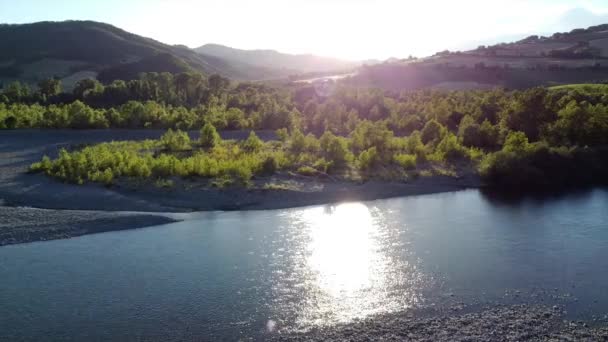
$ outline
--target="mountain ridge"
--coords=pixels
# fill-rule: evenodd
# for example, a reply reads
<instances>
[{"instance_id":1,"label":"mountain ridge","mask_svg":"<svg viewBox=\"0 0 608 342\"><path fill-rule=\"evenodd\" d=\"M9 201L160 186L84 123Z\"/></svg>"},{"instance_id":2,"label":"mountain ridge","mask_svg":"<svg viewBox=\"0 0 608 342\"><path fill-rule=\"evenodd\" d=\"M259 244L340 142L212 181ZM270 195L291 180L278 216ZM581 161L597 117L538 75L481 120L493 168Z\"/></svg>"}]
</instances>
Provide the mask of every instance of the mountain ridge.
<instances>
[{"instance_id":1,"label":"mountain ridge","mask_svg":"<svg viewBox=\"0 0 608 342\"><path fill-rule=\"evenodd\" d=\"M282 76L279 72L242 63L228 61L217 57L198 53L182 45L168 45L151 38L141 36L106 23L87 20L69 20L67 21L46 21L27 24L0 24L0 82L5 83L17 80L32 84L44 78L54 77L65 79L80 72L84 72L95 77L100 74L117 74L106 70L127 70L125 79L137 77L136 72L179 72L194 71L210 74L216 73L237 80L255 80Z\"/></svg>"},{"instance_id":2,"label":"mountain ridge","mask_svg":"<svg viewBox=\"0 0 608 342\"><path fill-rule=\"evenodd\" d=\"M256 49L248 50L235 48L220 44L211 43L192 49L199 53L218 57L235 62L246 63L253 66L278 69L293 73L327 72L348 70L360 66L361 62L343 60L336 58L319 56L312 54L292 54L280 52L272 49Z\"/></svg>"}]
</instances>

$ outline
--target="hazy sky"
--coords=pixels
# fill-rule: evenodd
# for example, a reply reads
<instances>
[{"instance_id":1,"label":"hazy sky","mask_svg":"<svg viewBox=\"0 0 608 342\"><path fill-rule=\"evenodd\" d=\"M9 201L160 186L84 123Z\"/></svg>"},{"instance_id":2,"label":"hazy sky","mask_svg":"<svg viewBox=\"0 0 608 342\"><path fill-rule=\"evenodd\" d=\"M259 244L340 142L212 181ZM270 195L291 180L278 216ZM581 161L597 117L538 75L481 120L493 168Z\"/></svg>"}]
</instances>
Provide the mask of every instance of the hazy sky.
<instances>
[{"instance_id":1,"label":"hazy sky","mask_svg":"<svg viewBox=\"0 0 608 342\"><path fill-rule=\"evenodd\" d=\"M608 0L340 0L51 0L0 0L0 23L22 23L46 20L86 19L107 22L132 32L172 44L183 44L194 48L207 43L218 43L244 49L266 48L293 53L308 53L352 59L403 57L411 54L419 56L427 55L446 48L454 49L472 47L478 43L514 39L526 34L547 33L608 22Z\"/></svg>"}]
</instances>

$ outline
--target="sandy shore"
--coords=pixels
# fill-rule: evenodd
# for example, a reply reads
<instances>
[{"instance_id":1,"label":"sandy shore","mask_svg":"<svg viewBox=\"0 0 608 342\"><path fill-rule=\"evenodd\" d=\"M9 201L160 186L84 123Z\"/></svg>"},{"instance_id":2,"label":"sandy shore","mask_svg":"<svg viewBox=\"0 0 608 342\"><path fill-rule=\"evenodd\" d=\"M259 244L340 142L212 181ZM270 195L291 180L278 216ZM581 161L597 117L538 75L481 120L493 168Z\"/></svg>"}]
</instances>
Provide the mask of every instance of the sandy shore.
<instances>
[{"instance_id":1,"label":"sandy shore","mask_svg":"<svg viewBox=\"0 0 608 342\"><path fill-rule=\"evenodd\" d=\"M301 178L289 181L293 186L283 190L263 189L264 184L284 184L286 178L276 177L255 180L258 186L253 189L233 188L221 189L211 188L196 182L180 181L178 186L166 190L154 187L137 188L121 185L108 188L93 183L80 186L65 184L42 175L27 174L28 166L47 155L54 157L61 148L72 145L117 140L138 140L159 138L165 131L154 130L18 130L14 131L0 131L0 206L4 206L0 212L0 237L0 244L25 242L82 235L96 232L147 226L170 222L168 218L154 213L230 210L276 209L344 201L366 200L453 191L480 186L476 177L459 179L448 177L422 178L409 183L369 182L358 184L347 182ZM248 132L228 132L223 134L224 139L241 139L247 137ZM54 209L45 215L33 209L17 209L14 207L29 207L41 209ZM151 214L119 215L113 211L144 212ZM273 136L273 132L260 132L262 139L268 139ZM196 138L197 132L191 132L192 137Z\"/></svg>"}]
</instances>

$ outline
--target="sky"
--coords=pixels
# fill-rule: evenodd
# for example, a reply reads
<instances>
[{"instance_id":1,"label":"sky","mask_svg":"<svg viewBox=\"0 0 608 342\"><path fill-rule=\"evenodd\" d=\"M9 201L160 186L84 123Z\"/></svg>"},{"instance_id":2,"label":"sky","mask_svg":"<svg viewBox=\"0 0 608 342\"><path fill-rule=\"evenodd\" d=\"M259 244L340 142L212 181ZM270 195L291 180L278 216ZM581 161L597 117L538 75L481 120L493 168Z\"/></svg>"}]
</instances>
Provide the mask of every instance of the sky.
<instances>
[{"instance_id":1,"label":"sky","mask_svg":"<svg viewBox=\"0 0 608 342\"><path fill-rule=\"evenodd\" d=\"M608 22L608 0L343 0L52 0L0 0L0 23L26 23L38 21L91 20L106 22L131 32L171 44L182 44L193 48L208 43L216 43L244 49L272 49L289 53L307 53L353 60L384 59L391 57L424 56L446 49L456 50L476 47L477 45L518 39L531 34L546 34Z\"/></svg>"}]
</instances>

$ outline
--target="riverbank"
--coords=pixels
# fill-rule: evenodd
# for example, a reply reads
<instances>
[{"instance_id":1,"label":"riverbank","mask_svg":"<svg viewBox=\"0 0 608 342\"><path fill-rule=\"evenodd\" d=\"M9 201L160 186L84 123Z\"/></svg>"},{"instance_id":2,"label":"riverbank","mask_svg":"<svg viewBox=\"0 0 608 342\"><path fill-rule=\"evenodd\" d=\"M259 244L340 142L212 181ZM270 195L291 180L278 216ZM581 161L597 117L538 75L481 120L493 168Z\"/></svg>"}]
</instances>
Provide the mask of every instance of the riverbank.
<instances>
[{"instance_id":1,"label":"riverbank","mask_svg":"<svg viewBox=\"0 0 608 342\"><path fill-rule=\"evenodd\" d=\"M0 206L0 246L23 243L70 238L90 234L130 229L134 229L176 222L176 220L167 216L134 213L62 210L54 210L27 208L4 207Z\"/></svg>"},{"instance_id":2,"label":"riverbank","mask_svg":"<svg viewBox=\"0 0 608 342\"><path fill-rule=\"evenodd\" d=\"M422 177L406 182L389 182L373 181L360 183L313 177L302 177L291 175L279 175L255 179L251 188L237 187L217 188L200 182L176 179L172 187L150 186L140 187L121 182L111 187L95 184L75 185L63 183L40 174L29 174L28 169L31 164L40 160L44 155L55 157L60 149L75 145L117 140L138 140L159 138L165 131L127 130L94 130L90 131L54 130L21 130L17 131L0 131L0 206L0 223L0 245L69 237L105 231L142 227L172 222L169 218L153 213L228 210L255 210L276 209L350 201L362 201L404 196L456 191L480 186L480 180L473 175L459 178L444 176ZM227 139L245 139L249 132L229 132L222 135ZM115 215L114 211L151 213L145 214ZM262 132L261 138L271 139L271 132ZM17 207L28 207L51 210L47 212Z\"/></svg>"},{"instance_id":3,"label":"riverbank","mask_svg":"<svg viewBox=\"0 0 608 342\"><path fill-rule=\"evenodd\" d=\"M279 335L274 338L275 341L419 341L604 341L608 339L608 330L607 326L589 327L585 322L574 322L563 320L562 308L527 305L515 305L511 306L492 306L473 312L454 312L426 317L416 317L412 315L401 314L376 317L345 325L315 330L307 333Z\"/></svg>"}]
</instances>

